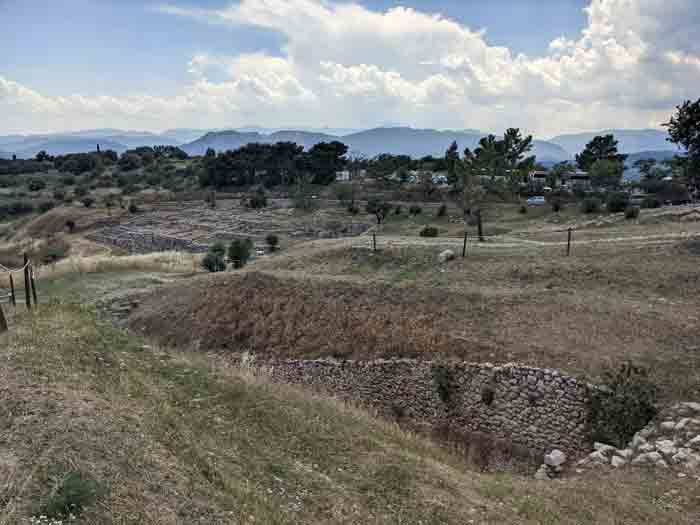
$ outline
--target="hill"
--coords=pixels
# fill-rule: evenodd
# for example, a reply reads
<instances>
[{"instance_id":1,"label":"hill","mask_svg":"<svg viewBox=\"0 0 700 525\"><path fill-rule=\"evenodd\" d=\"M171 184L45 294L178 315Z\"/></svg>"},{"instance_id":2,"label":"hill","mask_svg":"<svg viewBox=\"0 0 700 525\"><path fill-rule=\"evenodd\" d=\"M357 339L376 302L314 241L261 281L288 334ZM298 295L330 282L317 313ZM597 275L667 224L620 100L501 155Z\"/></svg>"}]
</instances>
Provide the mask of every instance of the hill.
<instances>
[{"instance_id":1,"label":"hill","mask_svg":"<svg viewBox=\"0 0 700 525\"><path fill-rule=\"evenodd\" d=\"M271 143L279 141L293 141L308 148L319 142L338 140L347 145L350 151L372 157L384 153L409 155L415 158L429 155L442 156L453 141L457 141L461 149L476 147L482 134L469 131L439 131L431 129L417 129L405 127L392 127L367 130L343 136L292 130L276 132L268 135L257 132L224 131L208 133L199 139L181 147L191 155L202 155L209 147L219 151L238 148L250 142ZM570 159L570 155L559 146L542 141L535 140L533 152L541 162L557 162Z\"/></svg>"},{"instance_id":2,"label":"hill","mask_svg":"<svg viewBox=\"0 0 700 525\"><path fill-rule=\"evenodd\" d=\"M665 131L650 129L642 129L638 130L630 129L610 129L591 132L571 134L565 134L553 137L547 141L553 143L561 147L565 150L572 156L582 151L587 143L591 141L595 136L613 134L619 143L618 146L620 153L629 154L644 151L678 151L675 145L667 141L668 135Z\"/></svg>"},{"instance_id":3,"label":"hill","mask_svg":"<svg viewBox=\"0 0 700 525\"><path fill-rule=\"evenodd\" d=\"M463 458L352 407L290 387L268 384L215 358L190 353L154 350L143 340L97 320L87 308L55 302L31 315L23 312L11 319L12 333L0 335L3 358L0 387L3 403L0 412L2 447L0 451L0 523L27 523L32 515L56 514L65 507L77 515L76 524L142 523L175 524L206 523L334 523L345 524L368 523L496 523L504 525L634 523L685 525L698 522L696 485L660 474L653 478L631 472L540 483L510 475L483 474L468 470Z\"/></svg>"},{"instance_id":4,"label":"hill","mask_svg":"<svg viewBox=\"0 0 700 525\"><path fill-rule=\"evenodd\" d=\"M660 163L665 160L669 160L678 154L676 151L666 150L664 151L643 151L631 154L627 157L625 164L627 168L624 174L624 179L631 181L638 181L640 178L640 172L634 167L634 163L639 160L648 159L653 159Z\"/></svg>"},{"instance_id":5,"label":"hill","mask_svg":"<svg viewBox=\"0 0 700 525\"><path fill-rule=\"evenodd\" d=\"M128 149L125 144L102 138L58 137L42 141L31 141L23 143L21 148L14 151L19 158L31 158L41 151L45 151L50 155L62 155L72 153L80 153L84 152L95 151L98 143L102 150L113 150L120 153Z\"/></svg>"}]
</instances>

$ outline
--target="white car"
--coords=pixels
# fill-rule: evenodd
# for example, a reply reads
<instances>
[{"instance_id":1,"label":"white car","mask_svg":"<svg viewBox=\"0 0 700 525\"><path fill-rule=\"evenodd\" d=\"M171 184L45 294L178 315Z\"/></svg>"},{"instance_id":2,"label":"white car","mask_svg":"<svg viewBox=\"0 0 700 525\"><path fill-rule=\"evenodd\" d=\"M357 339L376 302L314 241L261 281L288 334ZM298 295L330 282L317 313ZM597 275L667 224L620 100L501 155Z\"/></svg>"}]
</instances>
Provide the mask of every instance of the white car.
<instances>
[{"instance_id":1,"label":"white car","mask_svg":"<svg viewBox=\"0 0 700 525\"><path fill-rule=\"evenodd\" d=\"M527 201L528 206L542 206L546 205L546 200L544 196L535 196L528 198Z\"/></svg>"}]
</instances>

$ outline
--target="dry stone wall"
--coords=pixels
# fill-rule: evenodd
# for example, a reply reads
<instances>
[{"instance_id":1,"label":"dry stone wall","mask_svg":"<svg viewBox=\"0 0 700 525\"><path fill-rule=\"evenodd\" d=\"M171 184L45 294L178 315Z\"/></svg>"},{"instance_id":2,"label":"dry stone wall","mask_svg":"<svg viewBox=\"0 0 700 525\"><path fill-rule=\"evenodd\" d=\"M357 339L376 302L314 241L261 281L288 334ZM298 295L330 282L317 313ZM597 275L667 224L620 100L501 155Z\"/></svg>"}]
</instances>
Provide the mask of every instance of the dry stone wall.
<instances>
[{"instance_id":1,"label":"dry stone wall","mask_svg":"<svg viewBox=\"0 0 700 525\"><path fill-rule=\"evenodd\" d=\"M407 421L426 430L444 428L466 435L473 433L487 434L495 439L502 439L538 452L558 448L575 457L590 451L588 420L591 385L550 369L540 369L511 364L499 365L454 362L438 364L427 361L401 360L360 361L300 360L287 360L267 364L262 368L274 381L301 385L346 400L351 400L374 407L385 416Z\"/></svg>"},{"instance_id":2,"label":"dry stone wall","mask_svg":"<svg viewBox=\"0 0 700 525\"><path fill-rule=\"evenodd\" d=\"M134 230L123 226L115 226L110 228L106 228L94 233L86 235L89 240L118 247L123 249L133 254L143 254L162 251L184 251L194 253L203 253L207 251L208 246L204 244L199 244L189 240L155 234L151 232Z\"/></svg>"}]
</instances>

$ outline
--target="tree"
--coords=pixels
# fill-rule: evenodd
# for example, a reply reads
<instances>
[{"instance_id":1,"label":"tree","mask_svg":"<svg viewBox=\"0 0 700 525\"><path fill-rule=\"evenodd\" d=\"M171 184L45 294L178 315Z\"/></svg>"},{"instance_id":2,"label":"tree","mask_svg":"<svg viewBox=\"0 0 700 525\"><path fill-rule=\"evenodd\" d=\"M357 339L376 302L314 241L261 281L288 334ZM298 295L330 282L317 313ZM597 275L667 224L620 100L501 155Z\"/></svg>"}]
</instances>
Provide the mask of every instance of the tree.
<instances>
[{"instance_id":1,"label":"tree","mask_svg":"<svg viewBox=\"0 0 700 525\"><path fill-rule=\"evenodd\" d=\"M457 142L454 140L446 152L445 157L445 162L447 167L448 179L449 184L456 184L458 175L457 172L457 165L459 161L459 154Z\"/></svg>"},{"instance_id":2,"label":"tree","mask_svg":"<svg viewBox=\"0 0 700 525\"><path fill-rule=\"evenodd\" d=\"M527 180L527 176L535 165L535 156L526 156L532 149L533 136L529 135L523 138L519 129L515 128L508 128L505 133L500 148L504 157L505 170L513 188L517 189L519 183Z\"/></svg>"},{"instance_id":3,"label":"tree","mask_svg":"<svg viewBox=\"0 0 700 525\"><path fill-rule=\"evenodd\" d=\"M37 154L35 158L37 162L49 161L53 159L50 155L49 156L45 150L40 150Z\"/></svg>"},{"instance_id":4,"label":"tree","mask_svg":"<svg viewBox=\"0 0 700 525\"><path fill-rule=\"evenodd\" d=\"M236 239L229 245L228 254L229 261L233 264L234 268L238 269L243 267L247 263L251 256L254 245L252 239Z\"/></svg>"},{"instance_id":5,"label":"tree","mask_svg":"<svg viewBox=\"0 0 700 525\"><path fill-rule=\"evenodd\" d=\"M389 212L392 206L387 202L380 196L374 196L369 198L367 204L366 209L367 213L374 214L376 218L378 226L382 223L386 216Z\"/></svg>"},{"instance_id":6,"label":"tree","mask_svg":"<svg viewBox=\"0 0 700 525\"><path fill-rule=\"evenodd\" d=\"M633 167L637 169L641 173L643 178L648 178L652 169L656 166L656 160L652 158L648 159L640 159L634 162Z\"/></svg>"},{"instance_id":7,"label":"tree","mask_svg":"<svg viewBox=\"0 0 700 525\"><path fill-rule=\"evenodd\" d=\"M217 242L210 246L206 255L202 261L203 268L210 272L221 272L226 270L226 266L225 255L226 249L223 243Z\"/></svg>"},{"instance_id":8,"label":"tree","mask_svg":"<svg viewBox=\"0 0 700 525\"><path fill-rule=\"evenodd\" d=\"M345 164L346 160L345 156L348 150L346 145L338 141L333 141L328 143L322 142L315 145L308 151L311 172L314 184L329 184L335 180L336 172L342 170Z\"/></svg>"},{"instance_id":9,"label":"tree","mask_svg":"<svg viewBox=\"0 0 700 525\"><path fill-rule=\"evenodd\" d=\"M36 178L35 179L31 179L28 184L28 187L29 191L36 192L45 189L46 185L46 184L43 180Z\"/></svg>"},{"instance_id":10,"label":"tree","mask_svg":"<svg viewBox=\"0 0 700 525\"><path fill-rule=\"evenodd\" d=\"M596 160L590 169L590 173L591 181L594 187L600 187L617 188L620 186L622 175L624 170L624 166L620 161L609 159Z\"/></svg>"},{"instance_id":11,"label":"tree","mask_svg":"<svg viewBox=\"0 0 700 525\"><path fill-rule=\"evenodd\" d=\"M668 129L669 137L669 141L678 145L684 149L686 154L685 162L682 163L683 175L689 179L688 182L697 188L700 184L700 99L694 102L686 101L681 105L677 107L675 113L666 125Z\"/></svg>"},{"instance_id":12,"label":"tree","mask_svg":"<svg viewBox=\"0 0 700 525\"><path fill-rule=\"evenodd\" d=\"M136 154L132 153L123 153L118 162L118 166L121 171L131 171L140 168L142 164L140 156Z\"/></svg>"},{"instance_id":13,"label":"tree","mask_svg":"<svg viewBox=\"0 0 700 525\"><path fill-rule=\"evenodd\" d=\"M618 154L617 141L612 134L602 136L596 136L589 142L581 153L576 155L577 166L582 170L587 171L591 170L592 166L596 161L603 160L614 161L623 164L627 156Z\"/></svg>"},{"instance_id":14,"label":"tree","mask_svg":"<svg viewBox=\"0 0 700 525\"><path fill-rule=\"evenodd\" d=\"M85 196L81 201L85 208L90 208L95 203L95 199L93 197L89 196Z\"/></svg>"}]
</instances>

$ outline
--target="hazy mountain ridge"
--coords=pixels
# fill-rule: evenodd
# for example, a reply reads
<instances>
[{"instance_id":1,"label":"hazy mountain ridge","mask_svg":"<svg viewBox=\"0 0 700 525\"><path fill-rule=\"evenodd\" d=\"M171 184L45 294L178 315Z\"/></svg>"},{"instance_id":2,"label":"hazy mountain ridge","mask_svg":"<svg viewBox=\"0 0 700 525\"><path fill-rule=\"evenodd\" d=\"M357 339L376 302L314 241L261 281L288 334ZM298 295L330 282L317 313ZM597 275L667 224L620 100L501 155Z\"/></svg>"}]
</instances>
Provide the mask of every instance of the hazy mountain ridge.
<instances>
[{"instance_id":1,"label":"hazy mountain ridge","mask_svg":"<svg viewBox=\"0 0 700 525\"><path fill-rule=\"evenodd\" d=\"M588 142L590 142L595 136L611 134L618 140L618 148L620 153L628 154L646 151L678 151L676 146L672 143L667 141L668 135L665 131L650 129L610 129L606 130L596 131L591 132L557 135L546 142L557 144L573 156L583 150Z\"/></svg>"}]
</instances>

